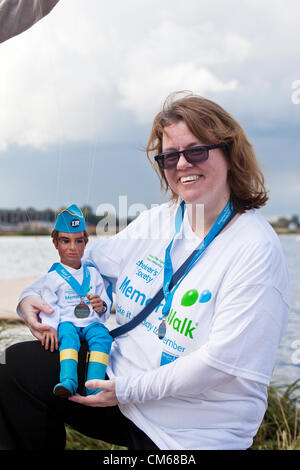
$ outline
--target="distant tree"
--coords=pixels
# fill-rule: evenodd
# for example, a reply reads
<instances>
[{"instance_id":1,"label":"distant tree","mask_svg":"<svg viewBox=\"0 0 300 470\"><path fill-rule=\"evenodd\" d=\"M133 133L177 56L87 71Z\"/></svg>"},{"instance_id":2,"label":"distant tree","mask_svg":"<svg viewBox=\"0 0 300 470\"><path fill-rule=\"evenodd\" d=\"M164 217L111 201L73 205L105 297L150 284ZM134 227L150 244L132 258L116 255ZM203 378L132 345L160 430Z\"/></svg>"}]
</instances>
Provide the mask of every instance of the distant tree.
<instances>
[{"instance_id":1,"label":"distant tree","mask_svg":"<svg viewBox=\"0 0 300 470\"><path fill-rule=\"evenodd\" d=\"M293 215L290 221L291 223L296 224L294 225L298 228L300 226L299 219L298 215Z\"/></svg>"},{"instance_id":2,"label":"distant tree","mask_svg":"<svg viewBox=\"0 0 300 470\"><path fill-rule=\"evenodd\" d=\"M285 217L280 217L277 222L276 225L276 227L280 228L284 228L288 227L289 222L290 224L290 219L289 219Z\"/></svg>"},{"instance_id":3,"label":"distant tree","mask_svg":"<svg viewBox=\"0 0 300 470\"><path fill-rule=\"evenodd\" d=\"M41 219L39 220L43 220L49 222L53 222L55 219L55 212L54 210L50 208L47 208L41 212Z\"/></svg>"}]
</instances>

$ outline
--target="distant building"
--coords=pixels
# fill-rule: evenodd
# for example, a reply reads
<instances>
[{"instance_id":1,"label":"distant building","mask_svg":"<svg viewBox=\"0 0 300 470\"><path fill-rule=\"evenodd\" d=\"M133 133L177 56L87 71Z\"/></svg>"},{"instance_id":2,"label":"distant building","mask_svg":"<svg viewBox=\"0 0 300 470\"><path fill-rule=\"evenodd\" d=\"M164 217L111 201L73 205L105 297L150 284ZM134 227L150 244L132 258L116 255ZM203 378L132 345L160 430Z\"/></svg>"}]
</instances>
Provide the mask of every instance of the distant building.
<instances>
[{"instance_id":1,"label":"distant building","mask_svg":"<svg viewBox=\"0 0 300 470\"><path fill-rule=\"evenodd\" d=\"M24 231L49 230L52 226L54 222L55 218L55 212L50 209L40 211L32 208L25 209L25 210L17 208L18 209L0 209L0 231Z\"/></svg>"}]
</instances>

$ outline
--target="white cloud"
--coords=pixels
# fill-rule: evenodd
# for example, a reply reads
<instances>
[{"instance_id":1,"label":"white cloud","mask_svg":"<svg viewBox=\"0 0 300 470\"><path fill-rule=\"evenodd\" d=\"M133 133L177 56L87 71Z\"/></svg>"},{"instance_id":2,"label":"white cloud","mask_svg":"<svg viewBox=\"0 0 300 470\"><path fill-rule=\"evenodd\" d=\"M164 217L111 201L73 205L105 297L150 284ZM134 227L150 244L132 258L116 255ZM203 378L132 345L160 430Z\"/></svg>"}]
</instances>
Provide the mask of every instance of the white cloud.
<instances>
[{"instance_id":1,"label":"white cloud","mask_svg":"<svg viewBox=\"0 0 300 470\"><path fill-rule=\"evenodd\" d=\"M27 32L2 44L0 48L0 150L4 150L10 143L41 148L54 143L99 139L116 141L122 133L121 127L127 119L127 125L136 122L149 123L167 95L173 91L186 89L218 99L254 122L257 116L260 123L288 120L290 115L290 85L296 78L299 39L296 35L299 4L292 0L282 16L281 2L256 2L229 0L225 3L214 0L209 2L172 0L135 0L107 2L96 0L83 0L62 0L49 15Z\"/></svg>"},{"instance_id":2,"label":"white cloud","mask_svg":"<svg viewBox=\"0 0 300 470\"><path fill-rule=\"evenodd\" d=\"M231 80L227 82L223 82L206 68L202 67L198 69L194 64L189 62L167 67L162 65L157 73L152 74L150 69L144 67L139 75L134 73L135 70L131 70L127 77L120 81L118 88L121 96L121 105L126 108L133 111L143 123L149 121L160 108L163 101L170 92L170 90L181 90L185 88L201 95L211 91L222 91L233 90L237 88L238 84L236 80Z\"/></svg>"},{"instance_id":3,"label":"white cloud","mask_svg":"<svg viewBox=\"0 0 300 470\"><path fill-rule=\"evenodd\" d=\"M131 49L124 59L122 66L122 71L118 87L121 98L121 105L135 113L140 120L147 122L160 107L163 101L171 91L187 89L200 94L204 94L208 92L225 92L237 89L239 82L235 79L223 80L210 70L210 67L216 64L222 64L230 61L239 63L246 59L251 51L251 43L236 34L230 33L224 35L211 23L193 26L175 23L168 21L162 21L135 47Z\"/></svg>"}]
</instances>

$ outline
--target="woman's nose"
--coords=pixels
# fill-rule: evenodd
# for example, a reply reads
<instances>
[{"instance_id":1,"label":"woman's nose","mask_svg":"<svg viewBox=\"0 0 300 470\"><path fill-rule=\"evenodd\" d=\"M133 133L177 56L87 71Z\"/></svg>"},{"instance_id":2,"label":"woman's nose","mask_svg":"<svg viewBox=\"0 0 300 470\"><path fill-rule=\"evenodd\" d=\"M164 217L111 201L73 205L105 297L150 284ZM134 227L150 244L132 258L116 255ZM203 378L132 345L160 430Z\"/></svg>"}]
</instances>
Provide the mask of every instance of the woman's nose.
<instances>
[{"instance_id":1,"label":"woman's nose","mask_svg":"<svg viewBox=\"0 0 300 470\"><path fill-rule=\"evenodd\" d=\"M178 161L177 164L177 169L184 169L188 167L192 167L193 165L187 161L184 155L182 154L181 153Z\"/></svg>"}]
</instances>

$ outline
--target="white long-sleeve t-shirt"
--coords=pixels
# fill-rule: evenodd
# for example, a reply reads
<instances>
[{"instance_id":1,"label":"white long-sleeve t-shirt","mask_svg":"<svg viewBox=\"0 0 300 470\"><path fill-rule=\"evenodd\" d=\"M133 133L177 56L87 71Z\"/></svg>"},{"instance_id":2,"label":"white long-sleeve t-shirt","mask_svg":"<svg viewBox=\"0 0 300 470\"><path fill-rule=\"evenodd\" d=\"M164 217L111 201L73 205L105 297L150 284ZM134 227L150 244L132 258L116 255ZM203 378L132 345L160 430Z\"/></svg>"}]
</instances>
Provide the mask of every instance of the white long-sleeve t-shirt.
<instances>
[{"instance_id":1,"label":"white long-sleeve t-shirt","mask_svg":"<svg viewBox=\"0 0 300 470\"><path fill-rule=\"evenodd\" d=\"M254 210L242 215L213 241L176 290L167 322L167 331L164 339L160 340L157 335L164 301L138 326L126 334L115 339L107 371L109 376L116 379L116 389L120 410L139 427L162 449L245 449L250 447L267 408L267 390L272 374L276 352L286 325L289 309L290 284L286 265L277 235L265 220ZM165 250L174 234L174 208L167 203L143 213L123 231L113 237L101 239L91 247L87 259L101 268L101 272L112 279L116 296L116 320L121 325L134 317L162 286ZM178 268L201 241L192 231L186 215L181 230L175 238L171 252L174 271ZM33 290L27 290L26 295L40 293L37 284Z\"/></svg>"},{"instance_id":2,"label":"white long-sleeve t-shirt","mask_svg":"<svg viewBox=\"0 0 300 470\"><path fill-rule=\"evenodd\" d=\"M44 275L36 284L40 284L40 294L44 301L55 310L52 314L39 313L41 321L57 330L59 323L68 321L79 327L84 327L94 322L99 322L104 323L109 317L110 313L111 301L107 294L102 277L95 267L88 267L90 274L90 281L88 295L99 295L103 301L107 304L107 311L100 315L95 312L92 307L89 300L85 297L84 302L90 307L90 313L88 317L84 318L76 318L74 311L75 307L81 302L80 297L66 281L54 270ZM62 265L78 282L81 286L83 279L83 267L76 269L66 266Z\"/></svg>"}]
</instances>

